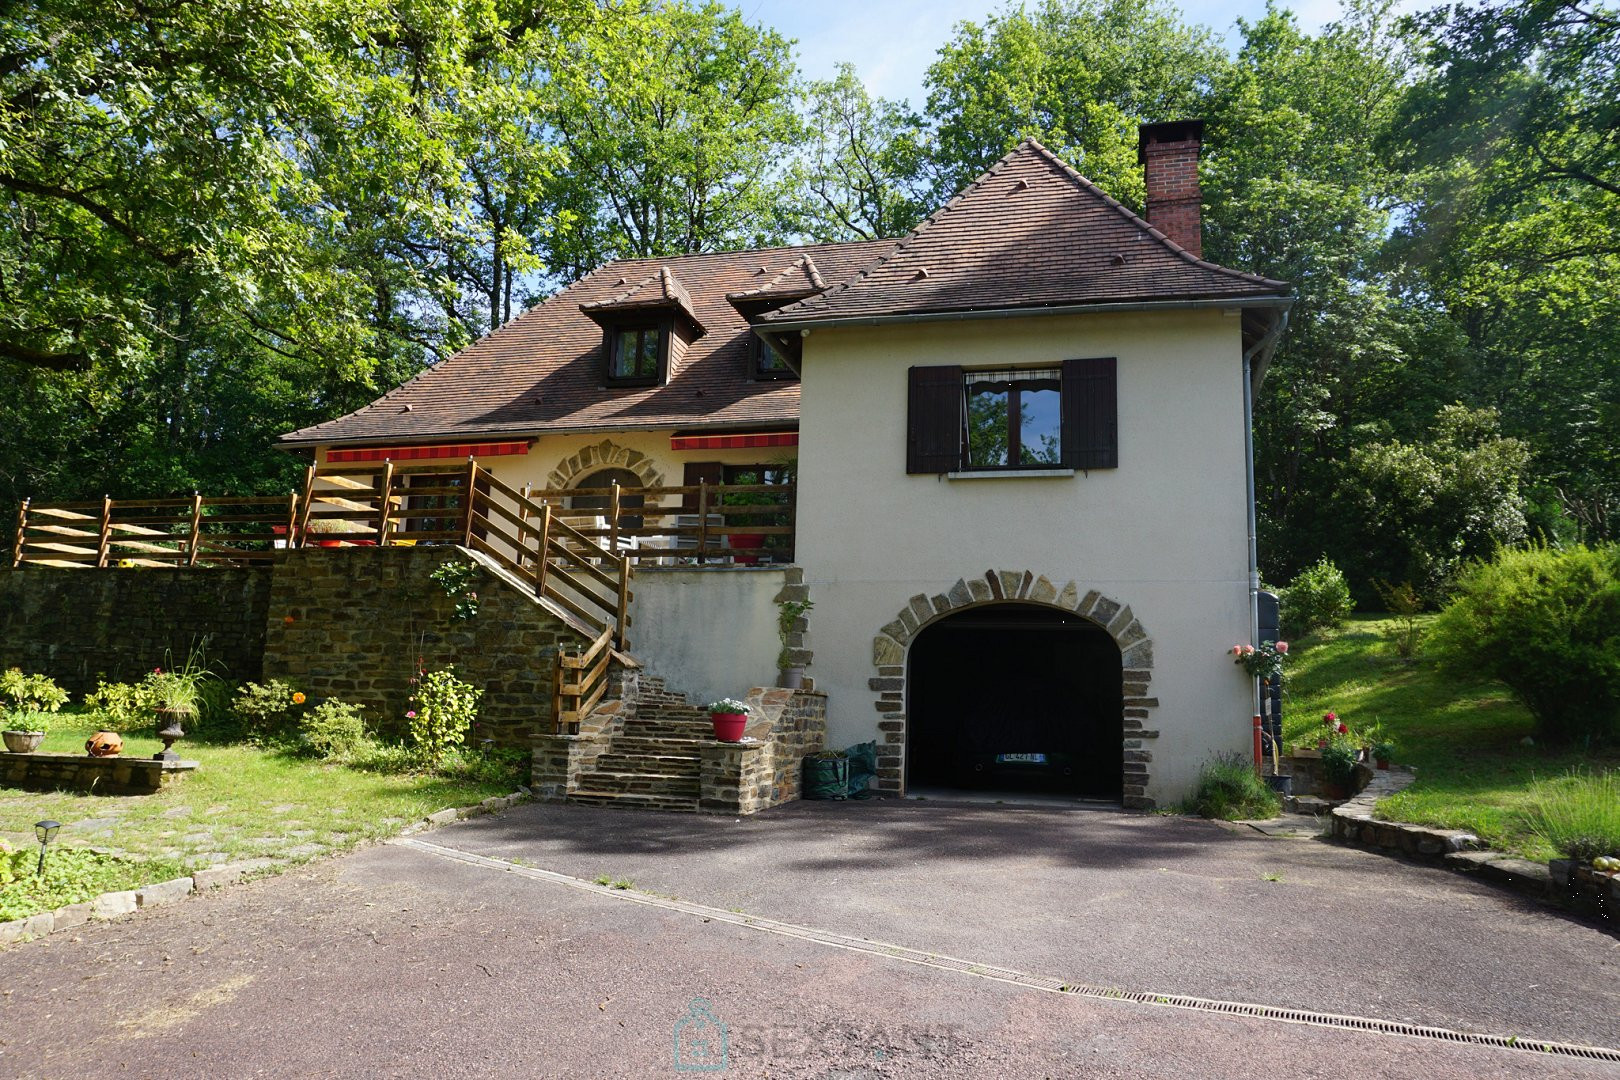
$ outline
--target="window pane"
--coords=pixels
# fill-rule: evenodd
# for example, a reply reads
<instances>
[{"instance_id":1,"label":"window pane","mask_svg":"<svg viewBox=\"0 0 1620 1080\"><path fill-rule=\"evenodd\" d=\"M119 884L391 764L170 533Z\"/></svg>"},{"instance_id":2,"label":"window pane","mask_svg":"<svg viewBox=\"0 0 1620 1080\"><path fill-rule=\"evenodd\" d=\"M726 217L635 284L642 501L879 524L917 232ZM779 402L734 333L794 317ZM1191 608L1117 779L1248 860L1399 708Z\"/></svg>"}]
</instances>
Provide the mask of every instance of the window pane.
<instances>
[{"instance_id":1,"label":"window pane","mask_svg":"<svg viewBox=\"0 0 1620 1080\"><path fill-rule=\"evenodd\" d=\"M1021 452L1020 463L1026 465L1056 465L1061 463L1061 392L1056 388L1032 388L1043 384L1030 383L1020 387L1019 415Z\"/></svg>"},{"instance_id":2,"label":"window pane","mask_svg":"<svg viewBox=\"0 0 1620 1080\"><path fill-rule=\"evenodd\" d=\"M615 336L609 370L610 377L626 378L634 375L634 358L639 332L632 330L618 332Z\"/></svg>"},{"instance_id":3,"label":"window pane","mask_svg":"<svg viewBox=\"0 0 1620 1080\"><path fill-rule=\"evenodd\" d=\"M655 377L657 372L659 337L659 331L652 329L645 329L640 332L640 338L636 374L641 377Z\"/></svg>"},{"instance_id":4,"label":"window pane","mask_svg":"<svg viewBox=\"0 0 1620 1080\"><path fill-rule=\"evenodd\" d=\"M767 341L759 339L759 372L764 373L784 373L792 371L773 346Z\"/></svg>"},{"instance_id":5,"label":"window pane","mask_svg":"<svg viewBox=\"0 0 1620 1080\"><path fill-rule=\"evenodd\" d=\"M967 390L968 466L1004 466L1008 464L1008 416L1009 396L1004 384L970 382Z\"/></svg>"}]
</instances>

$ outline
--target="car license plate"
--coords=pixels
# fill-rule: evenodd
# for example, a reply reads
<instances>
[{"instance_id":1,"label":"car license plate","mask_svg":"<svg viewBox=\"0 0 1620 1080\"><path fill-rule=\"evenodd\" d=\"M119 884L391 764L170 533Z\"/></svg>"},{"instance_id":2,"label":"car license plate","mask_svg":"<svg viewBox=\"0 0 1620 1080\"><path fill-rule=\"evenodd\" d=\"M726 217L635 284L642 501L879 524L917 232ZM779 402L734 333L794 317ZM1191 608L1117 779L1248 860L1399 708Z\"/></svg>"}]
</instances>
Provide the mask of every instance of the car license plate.
<instances>
[{"instance_id":1,"label":"car license plate","mask_svg":"<svg viewBox=\"0 0 1620 1080\"><path fill-rule=\"evenodd\" d=\"M997 754L996 759L997 763L1030 764L1045 764L1047 760L1047 755L1043 753L1009 753L1007 754Z\"/></svg>"}]
</instances>

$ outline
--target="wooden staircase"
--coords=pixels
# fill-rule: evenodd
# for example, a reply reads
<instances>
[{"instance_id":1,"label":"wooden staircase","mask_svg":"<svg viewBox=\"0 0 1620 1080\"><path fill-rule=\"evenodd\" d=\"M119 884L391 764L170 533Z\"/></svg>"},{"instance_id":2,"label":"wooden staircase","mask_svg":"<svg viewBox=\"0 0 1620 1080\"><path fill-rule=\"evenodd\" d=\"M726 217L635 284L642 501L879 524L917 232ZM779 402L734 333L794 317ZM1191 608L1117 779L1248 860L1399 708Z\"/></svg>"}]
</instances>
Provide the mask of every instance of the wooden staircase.
<instances>
[{"instance_id":1,"label":"wooden staircase","mask_svg":"<svg viewBox=\"0 0 1620 1080\"><path fill-rule=\"evenodd\" d=\"M660 677L640 674L634 713L617 724L607 737L608 745L589 768L581 772L578 790L568 793L567 802L670 811L694 812L698 811L701 762L700 746L713 740L713 726L706 709L689 704L684 694L667 689Z\"/></svg>"}]
</instances>

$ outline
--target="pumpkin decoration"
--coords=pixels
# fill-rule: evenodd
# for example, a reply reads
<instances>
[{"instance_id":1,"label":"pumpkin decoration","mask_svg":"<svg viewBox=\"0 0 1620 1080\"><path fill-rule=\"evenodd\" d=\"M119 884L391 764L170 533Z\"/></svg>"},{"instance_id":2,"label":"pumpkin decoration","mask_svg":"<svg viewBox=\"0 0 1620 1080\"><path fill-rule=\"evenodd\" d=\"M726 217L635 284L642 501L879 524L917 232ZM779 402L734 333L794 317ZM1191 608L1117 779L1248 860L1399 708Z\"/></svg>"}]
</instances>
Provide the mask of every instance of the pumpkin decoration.
<instances>
[{"instance_id":1,"label":"pumpkin decoration","mask_svg":"<svg viewBox=\"0 0 1620 1080\"><path fill-rule=\"evenodd\" d=\"M106 757L119 755L122 748L122 740L120 735L107 731L97 731L85 744L89 755L93 757Z\"/></svg>"}]
</instances>

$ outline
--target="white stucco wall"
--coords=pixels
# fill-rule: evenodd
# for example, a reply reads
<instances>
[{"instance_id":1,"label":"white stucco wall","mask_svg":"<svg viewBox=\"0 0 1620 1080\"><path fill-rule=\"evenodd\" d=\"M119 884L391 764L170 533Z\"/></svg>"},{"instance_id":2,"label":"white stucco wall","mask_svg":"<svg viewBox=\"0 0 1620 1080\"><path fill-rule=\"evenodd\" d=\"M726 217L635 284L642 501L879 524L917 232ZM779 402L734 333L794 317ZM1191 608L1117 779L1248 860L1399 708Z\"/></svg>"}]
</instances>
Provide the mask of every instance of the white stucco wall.
<instances>
[{"instance_id":1,"label":"white stucco wall","mask_svg":"<svg viewBox=\"0 0 1620 1080\"><path fill-rule=\"evenodd\" d=\"M829 692L829 741L836 746L878 737L872 638L917 593L933 596L989 569L1031 571L1061 586L1069 580L1130 606L1153 641L1152 709L1145 726L1157 730L1148 795L1163 804L1183 796L1210 754L1249 746L1251 689L1224 651L1248 635L1247 557L1240 326L1236 313L1197 311L952 322L814 331L805 342L801 425L798 557L816 605L810 621L816 688ZM1060 478L947 479L906 475L907 370L911 365L1036 366L1087 355L1118 357L1119 468Z\"/></svg>"},{"instance_id":2,"label":"white stucco wall","mask_svg":"<svg viewBox=\"0 0 1620 1080\"><path fill-rule=\"evenodd\" d=\"M692 703L699 705L726 697L742 698L751 687L774 685L778 674L776 659L781 644L777 634L777 610L774 600L784 585L785 567L712 567L703 569L638 568L632 580L634 599L631 609L630 652L647 663L649 671L664 678L670 689L685 692Z\"/></svg>"}]
</instances>

